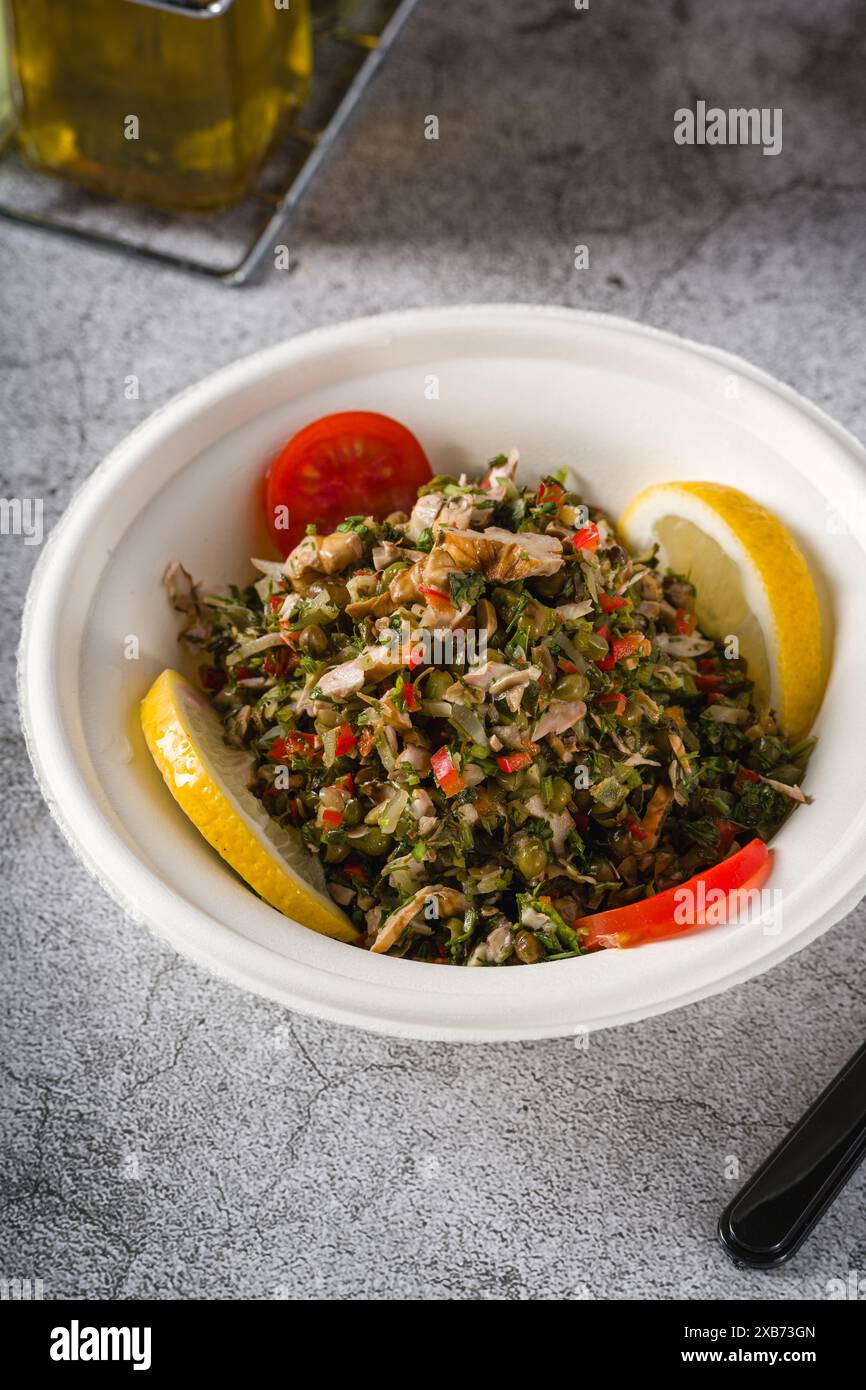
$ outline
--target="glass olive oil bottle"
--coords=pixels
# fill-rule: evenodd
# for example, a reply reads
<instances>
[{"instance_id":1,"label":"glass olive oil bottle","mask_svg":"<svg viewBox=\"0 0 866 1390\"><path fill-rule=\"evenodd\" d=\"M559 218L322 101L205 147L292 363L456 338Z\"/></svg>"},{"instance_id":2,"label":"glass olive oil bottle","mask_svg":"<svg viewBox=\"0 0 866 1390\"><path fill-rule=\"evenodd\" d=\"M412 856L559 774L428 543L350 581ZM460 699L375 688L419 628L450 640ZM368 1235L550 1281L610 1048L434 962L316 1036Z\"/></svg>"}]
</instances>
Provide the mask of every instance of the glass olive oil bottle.
<instances>
[{"instance_id":1,"label":"glass olive oil bottle","mask_svg":"<svg viewBox=\"0 0 866 1390\"><path fill-rule=\"evenodd\" d=\"M171 209L205 210L226 206L242 197L256 176L284 116L304 102L312 63L308 0L11 0L20 143L24 156L36 166L100 192Z\"/></svg>"}]
</instances>

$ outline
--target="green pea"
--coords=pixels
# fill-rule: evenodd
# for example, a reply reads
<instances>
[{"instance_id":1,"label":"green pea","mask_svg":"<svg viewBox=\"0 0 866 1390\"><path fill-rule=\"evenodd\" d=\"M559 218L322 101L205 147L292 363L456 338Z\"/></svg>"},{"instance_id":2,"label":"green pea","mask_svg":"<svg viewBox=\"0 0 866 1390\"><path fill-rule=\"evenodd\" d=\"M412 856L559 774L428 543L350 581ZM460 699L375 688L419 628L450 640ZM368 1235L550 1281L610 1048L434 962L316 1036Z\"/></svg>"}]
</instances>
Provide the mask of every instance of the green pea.
<instances>
[{"instance_id":1,"label":"green pea","mask_svg":"<svg viewBox=\"0 0 866 1390\"><path fill-rule=\"evenodd\" d=\"M525 880L530 881L541 876L546 868L548 861L548 856L538 837L526 834L515 837L511 845L514 863Z\"/></svg>"},{"instance_id":2,"label":"green pea","mask_svg":"<svg viewBox=\"0 0 866 1390\"><path fill-rule=\"evenodd\" d=\"M562 812L572 797L572 787L568 781L560 777L554 777L547 803L549 809L555 814Z\"/></svg>"},{"instance_id":3,"label":"green pea","mask_svg":"<svg viewBox=\"0 0 866 1390\"><path fill-rule=\"evenodd\" d=\"M350 846L345 842L345 838L341 835L327 838L324 845L324 861L329 864L338 864L345 860L350 851Z\"/></svg>"},{"instance_id":4,"label":"green pea","mask_svg":"<svg viewBox=\"0 0 866 1390\"><path fill-rule=\"evenodd\" d=\"M538 639L546 635L552 628L554 624L554 614L552 609L533 599L526 606L520 621L522 626L527 626L532 638Z\"/></svg>"},{"instance_id":5,"label":"green pea","mask_svg":"<svg viewBox=\"0 0 866 1390\"><path fill-rule=\"evenodd\" d=\"M395 561L387 567L380 575L378 588L380 593L384 593L393 578L408 566L409 561Z\"/></svg>"},{"instance_id":6,"label":"green pea","mask_svg":"<svg viewBox=\"0 0 866 1390\"><path fill-rule=\"evenodd\" d=\"M426 676L424 684L424 698L430 701L438 701L443 699L445 691L453 684L453 678L447 670L433 670Z\"/></svg>"},{"instance_id":7,"label":"green pea","mask_svg":"<svg viewBox=\"0 0 866 1390\"><path fill-rule=\"evenodd\" d=\"M532 933L522 928L516 935L514 941L514 950L521 962L529 964L538 962L543 958L544 952L542 945Z\"/></svg>"},{"instance_id":8,"label":"green pea","mask_svg":"<svg viewBox=\"0 0 866 1390\"><path fill-rule=\"evenodd\" d=\"M562 592L567 576L567 571L564 566L553 575L536 578L533 582L536 593L543 599L548 600L556 598Z\"/></svg>"},{"instance_id":9,"label":"green pea","mask_svg":"<svg viewBox=\"0 0 866 1390\"><path fill-rule=\"evenodd\" d=\"M591 629L583 629L574 634L573 641L580 652L594 660L601 659L608 654L609 646L607 640Z\"/></svg>"},{"instance_id":10,"label":"green pea","mask_svg":"<svg viewBox=\"0 0 866 1390\"><path fill-rule=\"evenodd\" d=\"M600 883L605 882L617 882L617 875L610 861L600 856L590 858L587 867L587 873Z\"/></svg>"},{"instance_id":11,"label":"green pea","mask_svg":"<svg viewBox=\"0 0 866 1390\"><path fill-rule=\"evenodd\" d=\"M553 698L562 701L575 701L584 699L589 689L589 682L587 677L582 674L576 673L563 676L557 680L553 690Z\"/></svg>"},{"instance_id":12,"label":"green pea","mask_svg":"<svg viewBox=\"0 0 866 1390\"><path fill-rule=\"evenodd\" d=\"M643 710L639 703L632 699L628 699L625 710L621 718L621 722L630 728L635 728L639 726L643 717Z\"/></svg>"},{"instance_id":13,"label":"green pea","mask_svg":"<svg viewBox=\"0 0 866 1390\"><path fill-rule=\"evenodd\" d=\"M318 624L312 623L302 628L299 633L298 644L301 649L313 656L323 656L329 651L328 639L322 628Z\"/></svg>"},{"instance_id":14,"label":"green pea","mask_svg":"<svg viewBox=\"0 0 866 1390\"><path fill-rule=\"evenodd\" d=\"M360 836L351 839L351 847L367 855L374 856L380 856L386 853L391 847L392 839L376 826L371 826Z\"/></svg>"},{"instance_id":15,"label":"green pea","mask_svg":"<svg viewBox=\"0 0 866 1390\"><path fill-rule=\"evenodd\" d=\"M516 593L502 587L497 587L492 590L491 600L499 615L509 620L517 606L520 596Z\"/></svg>"},{"instance_id":16,"label":"green pea","mask_svg":"<svg viewBox=\"0 0 866 1390\"><path fill-rule=\"evenodd\" d=\"M335 728L344 721L342 712L328 707L323 707L317 713L315 722L317 731L322 732L326 730Z\"/></svg>"}]
</instances>

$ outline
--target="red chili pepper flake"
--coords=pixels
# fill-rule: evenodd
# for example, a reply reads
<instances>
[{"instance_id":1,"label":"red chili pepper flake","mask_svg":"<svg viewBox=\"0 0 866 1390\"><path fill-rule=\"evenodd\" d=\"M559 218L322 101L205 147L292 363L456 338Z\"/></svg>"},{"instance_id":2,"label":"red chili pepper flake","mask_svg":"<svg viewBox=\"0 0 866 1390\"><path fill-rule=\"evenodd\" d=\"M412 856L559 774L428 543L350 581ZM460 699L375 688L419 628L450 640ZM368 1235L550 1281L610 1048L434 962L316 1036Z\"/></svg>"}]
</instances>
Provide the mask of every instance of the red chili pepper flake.
<instances>
[{"instance_id":1,"label":"red chili pepper flake","mask_svg":"<svg viewBox=\"0 0 866 1390\"><path fill-rule=\"evenodd\" d=\"M212 692L217 692L222 689L226 682L227 678L226 673L212 666L202 665L199 669L199 679L203 689Z\"/></svg>"},{"instance_id":2,"label":"red chili pepper flake","mask_svg":"<svg viewBox=\"0 0 866 1390\"><path fill-rule=\"evenodd\" d=\"M420 708L420 703L413 684L407 682L404 686L403 693L405 700L405 706L407 711L414 712Z\"/></svg>"},{"instance_id":3,"label":"red chili pepper flake","mask_svg":"<svg viewBox=\"0 0 866 1390\"><path fill-rule=\"evenodd\" d=\"M453 605L449 594L437 588L432 587L418 586L418 592L426 598L430 607L439 612L443 613L453 611L454 605Z\"/></svg>"},{"instance_id":4,"label":"red chili pepper flake","mask_svg":"<svg viewBox=\"0 0 866 1390\"><path fill-rule=\"evenodd\" d=\"M626 822L626 828L632 837L639 840L645 840L650 838L649 832L643 830L637 821L632 818Z\"/></svg>"},{"instance_id":5,"label":"red chili pepper flake","mask_svg":"<svg viewBox=\"0 0 866 1390\"><path fill-rule=\"evenodd\" d=\"M696 626L697 620L695 615L686 612L686 610L681 607L675 611L675 626L678 633L685 636L691 635Z\"/></svg>"},{"instance_id":6,"label":"red chili pepper flake","mask_svg":"<svg viewBox=\"0 0 866 1390\"><path fill-rule=\"evenodd\" d=\"M741 766L738 770L734 780L734 789L739 792L742 790L742 785L744 782L755 783L761 781L761 777L756 773L747 767Z\"/></svg>"},{"instance_id":7,"label":"red chili pepper flake","mask_svg":"<svg viewBox=\"0 0 866 1390\"><path fill-rule=\"evenodd\" d=\"M714 816L714 822L719 835L719 853L725 855L729 849L731 844L739 833L739 827L727 819L718 816Z\"/></svg>"},{"instance_id":8,"label":"red chili pepper flake","mask_svg":"<svg viewBox=\"0 0 866 1390\"><path fill-rule=\"evenodd\" d=\"M715 691L725 683L726 678L724 674L715 672L704 674L696 674L694 678L695 683L699 690L706 693Z\"/></svg>"}]
</instances>

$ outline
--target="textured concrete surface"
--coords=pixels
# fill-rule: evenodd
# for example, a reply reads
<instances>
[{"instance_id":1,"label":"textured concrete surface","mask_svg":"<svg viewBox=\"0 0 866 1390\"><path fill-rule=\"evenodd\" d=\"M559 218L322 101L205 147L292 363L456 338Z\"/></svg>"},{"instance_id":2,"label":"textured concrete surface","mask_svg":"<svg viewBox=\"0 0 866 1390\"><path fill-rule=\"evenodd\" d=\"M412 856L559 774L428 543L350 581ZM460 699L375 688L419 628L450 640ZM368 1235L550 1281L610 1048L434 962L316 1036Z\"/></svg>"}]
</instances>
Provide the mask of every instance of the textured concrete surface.
<instances>
[{"instance_id":1,"label":"textured concrete surface","mask_svg":"<svg viewBox=\"0 0 866 1390\"><path fill-rule=\"evenodd\" d=\"M3 795L2 1220L0 1276L42 1278L46 1297L325 1298L827 1297L827 1281L866 1269L863 1174L854 1180L787 1273L736 1273L714 1243L715 1218L742 1175L759 1160L860 1042L866 1022L863 909L769 976L683 1012L592 1038L585 1052L567 1041L473 1049L387 1041L300 1019L205 976L124 919L73 860L39 800L24 753L12 695L19 610L36 549L2 536ZM566 0L426 0L292 231L293 267L236 292L2 225L1 391L3 496L44 496L48 526L107 449L176 390L245 352L329 320L406 305L510 299L564 303L627 314L742 353L811 396L862 437L866 434L862 343L866 190L862 156L866 16L855 0L730 0L723 6L688 0L596 0L581 14ZM673 109L696 101L784 108L784 152L675 147ZM141 400L126 401L122 383L131 371L141 378ZM440 141L422 139L424 116L440 116ZM590 270L573 270L575 244L590 246Z\"/></svg>"}]
</instances>

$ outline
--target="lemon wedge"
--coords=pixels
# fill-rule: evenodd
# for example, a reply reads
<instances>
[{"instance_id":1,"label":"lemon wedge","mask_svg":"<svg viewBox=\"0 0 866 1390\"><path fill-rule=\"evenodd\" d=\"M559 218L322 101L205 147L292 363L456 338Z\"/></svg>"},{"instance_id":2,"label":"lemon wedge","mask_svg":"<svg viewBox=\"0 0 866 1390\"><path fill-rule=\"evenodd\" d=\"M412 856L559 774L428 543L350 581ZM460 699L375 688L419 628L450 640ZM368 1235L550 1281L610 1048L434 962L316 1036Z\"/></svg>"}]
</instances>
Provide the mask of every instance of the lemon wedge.
<instances>
[{"instance_id":1,"label":"lemon wedge","mask_svg":"<svg viewBox=\"0 0 866 1390\"><path fill-rule=\"evenodd\" d=\"M695 586L697 621L706 634L721 641L735 635L754 684L757 708L774 708L784 735L793 743L809 732L821 700L824 683L820 607L808 566L794 539L777 516L736 488L709 482L680 482L650 486L633 498L617 527L627 546L639 555L658 543L661 566L689 578Z\"/></svg>"},{"instance_id":2,"label":"lemon wedge","mask_svg":"<svg viewBox=\"0 0 866 1390\"><path fill-rule=\"evenodd\" d=\"M150 751L174 799L209 843L258 894L275 908L316 932L350 943L359 936L350 921L328 896L320 861L308 852L298 834L275 823L249 789L253 768L251 755L224 742L220 722L204 696L174 670L167 669L157 678L141 704L141 726Z\"/></svg>"}]
</instances>

